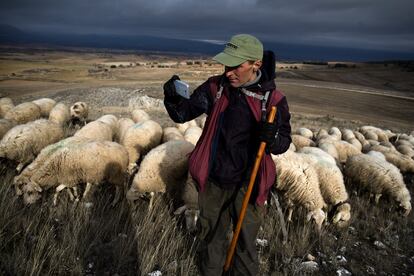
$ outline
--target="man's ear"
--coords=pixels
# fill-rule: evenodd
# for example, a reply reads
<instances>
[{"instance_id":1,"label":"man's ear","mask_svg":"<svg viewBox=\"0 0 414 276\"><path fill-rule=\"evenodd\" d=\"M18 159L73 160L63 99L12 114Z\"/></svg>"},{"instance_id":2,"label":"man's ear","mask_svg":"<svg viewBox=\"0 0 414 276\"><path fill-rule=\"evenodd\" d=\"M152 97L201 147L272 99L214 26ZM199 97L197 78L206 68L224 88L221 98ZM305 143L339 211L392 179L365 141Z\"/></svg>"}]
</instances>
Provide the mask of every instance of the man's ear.
<instances>
[{"instance_id":1,"label":"man's ear","mask_svg":"<svg viewBox=\"0 0 414 276\"><path fill-rule=\"evenodd\" d=\"M253 67L256 72L262 65L262 61L261 60L257 60L253 63Z\"/></svg>"}]
</instances>

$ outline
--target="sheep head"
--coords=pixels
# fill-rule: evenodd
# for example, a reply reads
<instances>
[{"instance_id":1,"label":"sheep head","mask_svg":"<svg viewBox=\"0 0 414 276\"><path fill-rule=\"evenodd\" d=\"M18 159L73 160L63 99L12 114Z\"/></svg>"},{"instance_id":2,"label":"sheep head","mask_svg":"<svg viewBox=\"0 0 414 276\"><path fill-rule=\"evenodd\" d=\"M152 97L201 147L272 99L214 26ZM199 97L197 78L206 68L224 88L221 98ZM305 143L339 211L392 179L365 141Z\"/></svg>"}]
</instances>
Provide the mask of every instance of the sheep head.
<instances>
[{"instance_id":1,"label":"sheep head","mask_svg":"<svg viewBox=\"0 0 414 276\"><path fill-rule=\"evenodd\" d=\"M317 210L310 211L307 215L307 221L313 220L317 227L318 231L320 231L323 223L326 217L325 212L321 209L315 209Z\"/></svg>"},{"instance_id":2,"label":"sheep head","mask_svg":"<svg viewBox=\"0 0 414 276\"><path fill-rule=\"evenodd\" d=\"M34 203L40 199L41 197L42 188L36 183L34 182L30 182L25 185L24 185L22 189L23 193L23 199L25 203L25 204L29 205Z\"/></svg>"},{"instance_id":3,"label":"sheep head","mask_svg":"<svg viewBox=\"0 0 414 276\"><path fill-rule=\"evenodd\" d=\"M347 222L350 220L351 214L351 207L349 203L344 203L340 205L339 205L334 216L332 220L334 224L337 224L338 226L342 226Z\"/></svg>"},{"instance_id":4,"label":"sheep head","mask_svg":"<svg viewBox=\"0 0 414 276\"><path fill-rule=\"evenodd\" d=\"M195 209L188 208L187 205L183 205L185 206L180 207L174 211L175 216L176 215L180 215L184 212L185 219L186 225L186 229L191 233L192 233L196 232L197 228L197 222L199 217L200 211Z\"/></svg>"},{"instance_id":5,"label":"sheep head","mask_svg":"<svg viewBox=\"0 0 414 276\"><path fill-rule=\"evenodd\" d=\"M403 211L403 215L406 216L410 213L412 208L411 203L410 201L402 201L404 202L400 202L399 206L401 207Z\"/></svg>"}]
</instances>

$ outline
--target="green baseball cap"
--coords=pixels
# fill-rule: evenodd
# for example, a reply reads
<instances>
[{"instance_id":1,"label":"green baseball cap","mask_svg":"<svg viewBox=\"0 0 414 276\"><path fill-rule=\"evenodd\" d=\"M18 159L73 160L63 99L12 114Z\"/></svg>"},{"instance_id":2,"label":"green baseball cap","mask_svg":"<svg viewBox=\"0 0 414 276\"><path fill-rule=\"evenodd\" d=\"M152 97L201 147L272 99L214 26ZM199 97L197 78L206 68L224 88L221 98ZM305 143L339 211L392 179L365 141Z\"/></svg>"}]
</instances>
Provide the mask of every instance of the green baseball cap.
<instances>
[{"instance_id":1,"label":"green baseball cap","mask_svg":"<svg viewBox=\"0 0 414 276\"><path fill-rule=\"evenodd\" d=\"M234 67L239 65L246 61L251 60L262 60L263 56L263 45L258 39L251 35L245 34L240 34L232 37L230 41L226 45L222 52L213 57L213 61L214 60L226 66L230 67Z\"/></svg>"}]
</instances>

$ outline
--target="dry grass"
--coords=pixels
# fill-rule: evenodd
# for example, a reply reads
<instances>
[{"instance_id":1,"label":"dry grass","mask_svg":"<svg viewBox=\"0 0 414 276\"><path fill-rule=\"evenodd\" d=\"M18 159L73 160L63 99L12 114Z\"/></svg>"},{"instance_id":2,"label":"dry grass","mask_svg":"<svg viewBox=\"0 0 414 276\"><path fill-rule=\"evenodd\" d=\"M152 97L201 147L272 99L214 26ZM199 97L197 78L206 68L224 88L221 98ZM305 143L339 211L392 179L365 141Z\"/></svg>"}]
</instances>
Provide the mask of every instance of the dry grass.
<instances>
[{"instance_id":1,"label":"dry grass","mask_svg":"<svg viewBox=\"0 0 414 276\"><path fill-rule=\"evenodd\" d=\"M14 176L12 165L3 161L1 165L0 202L0 274L7 275L93 274L98 275L145 275L158 269L165 275L198 275L196 263L196 240L183 229L183 221L173 216L171 202L163 196L156 197L153 210L148 213L148 202L139 201L131 208L124 199L114 208L109 207L115 189L107 185L102 185L95 193L93 208L85 208L81 201L77 204L69 201L67 195L62 193L58 207L51 207L51 191L37 204L25 207L21 199L16 197L11 184ZM366 195L358 196L352 194L350 200L353 209L350 227L339 229L327 224L318 235L313 226L304 222L304 215L299 211L294 213L294 221L288 225L288 243L283 246L280 220L273 205L268 206L266 219L258 238L269 240L269 245L264 247L258 246L260 261L260 275L304 275L301 264L309 253L315 256L320 269L317 274L332 275L342 266L356 275L366 275L371 266L377 274L382 273L398 275L407 275L414 269L414 221L412 213L406 218L398 217L386 200L377 206L373 205ZM386 245L382 250L374 245L375 241L380 241ZM336 256L343 256L348 261L342 262ZM413 193L412 182L409 187ZM413 179L407 178L407 183Z\"/></svg>"}]
</instances>

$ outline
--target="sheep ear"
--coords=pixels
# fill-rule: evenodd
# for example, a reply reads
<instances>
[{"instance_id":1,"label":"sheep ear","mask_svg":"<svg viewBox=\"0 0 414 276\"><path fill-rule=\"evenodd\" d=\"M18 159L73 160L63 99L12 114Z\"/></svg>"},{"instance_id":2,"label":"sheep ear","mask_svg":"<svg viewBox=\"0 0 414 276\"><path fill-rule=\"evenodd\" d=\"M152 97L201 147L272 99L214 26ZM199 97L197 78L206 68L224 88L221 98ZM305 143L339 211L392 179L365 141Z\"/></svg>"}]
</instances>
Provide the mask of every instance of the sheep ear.
<instances>
[{"instance_id":1,"label":"sheep ear","mask_svg":"<svg viewBox=\"0 0 414 276\"><path fill-rule=\"evenodd\" d=\"M306 220L309 221L311 220L314 214L313 210L311 213L310 211L307 215Z\"/></svg>"},{"instance_id":2,"label":"sheep ear","mask_svg":"<svg viewBox=\"0 0 414 276\"><path fill-rule=\"evenodd\" d=\"M340 213L336 214L333 218L333 222L334 224L340 221L341 219L342 215L343 214Z\"/></svg>"}]
</instances>

